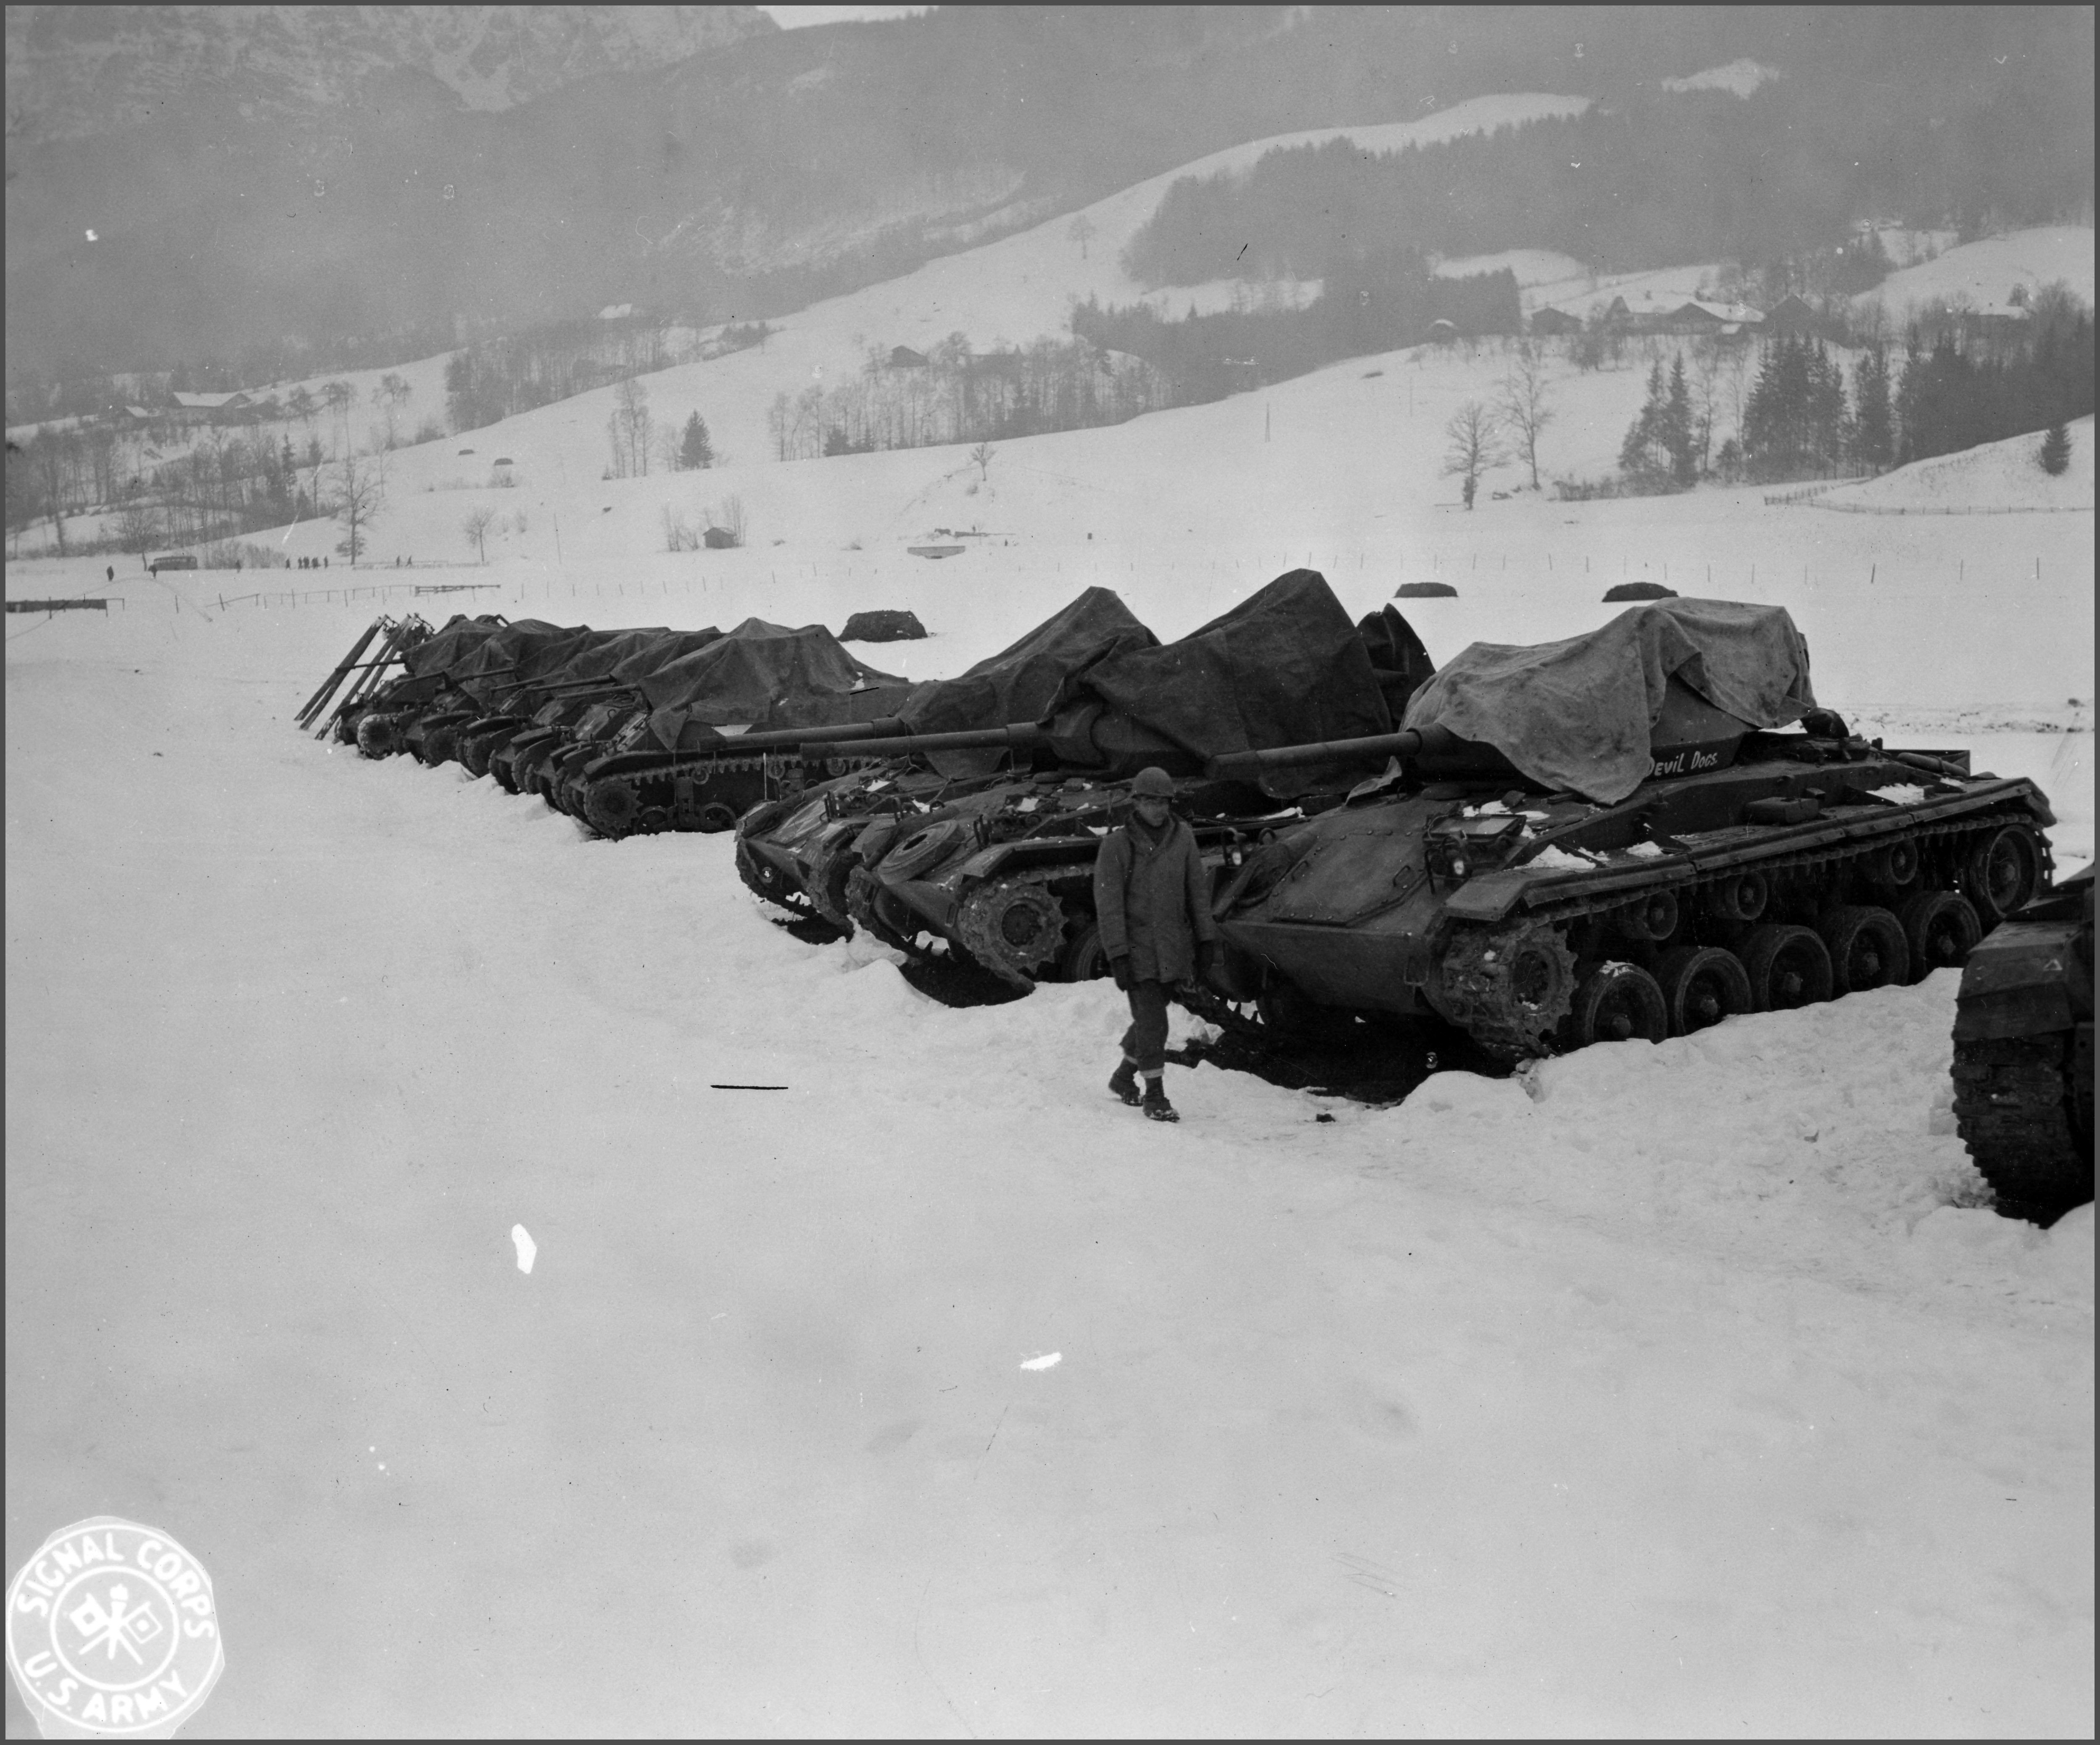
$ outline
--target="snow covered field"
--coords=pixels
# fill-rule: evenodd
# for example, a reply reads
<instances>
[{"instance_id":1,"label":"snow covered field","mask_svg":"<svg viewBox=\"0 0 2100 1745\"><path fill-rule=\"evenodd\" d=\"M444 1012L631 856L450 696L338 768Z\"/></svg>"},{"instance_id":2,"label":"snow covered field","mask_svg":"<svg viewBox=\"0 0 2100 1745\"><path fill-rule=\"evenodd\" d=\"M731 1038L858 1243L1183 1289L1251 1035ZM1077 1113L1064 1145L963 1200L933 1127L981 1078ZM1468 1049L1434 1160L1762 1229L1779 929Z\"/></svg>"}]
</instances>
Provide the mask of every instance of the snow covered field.
<instances>
[{"instance_id":1,"label":"snow covered field","mask_svg":"<svg viewBox=\"0 0 2100 1745\"><path fill-rule=\"evenodd\" d=\"M1118 428L1003 444L982 473L955 449L764 464L763 406L836 358L1061 304L1080 248L1057 225L802 316L768 348L648 380L660 418L699 405L739 464L712 472L603 483L603 394L399 456L372 568L147 576L79 559L10 564L9 598L109 593L110 611L7 619L8 1567L59 1524L105 1510L165 1527L211 1570L230 1666L203 1725L219 1734L1023 1733L2089 1735L2092 1715L2092 1210L2044 1234L1992 1214L1951 1126L1947 1064L1956 978L1724 1025L1689 1042L1602 1047L1501 1081L1444 1072L1392 1108L1339 1103L1208 1068L1169 1074L1183 1124L1149 1125L1104 1093L1123 1017L1105 984L953 1011L916 994L877 947L799 943L742 890L721 837L598 841L488 782L330 751L290 730L296 708L375 611L494 610L600 625L840 622L855 608L913 609L933 636L860 652L914 677L956 672L1098 582L1171 638L1299 563L1321 568L1357 613L1409 580L1450 580L1459 597L1407 604L1433 656L1593 627L1617 580L1787 605L1809 639L1820 699L1895 743L1958 747L2050 792L2060 873L2093 855L2093 568L2088 514L1876 516L1766 504L1755 489L1561 505L1500 469L1469 516L1439 470L1444 421L1500 373L1494 355L1408 350ZM1608 470L1643 388L1636 369L1560 379L1547 474ZM1981 460L1858 495L1991 507L2026 475ZM661 518L738 494L752 529L745 550L666 554ZM443 490L461 446L517 459L517 491ZM458 522L480 502L523 518L470 565ZM983 531L937 564L905 549L940 527ZM332 552L333 527L268 535L290 557ZM2091 424L2073 437L2089 511Z\"/></svg>"},{"instance_id":2,"label":"snow covered field","mask_svg":"<svg viewBox=\"0 0 2100 1745\"><path fill-rule=\"evenodd\" d=\"M1983 1211L1947 1108L1953 977L1652 1048L1604 1047L1502 1082L1444 1073L1396 1108L1338 1104L1207 1068L1171 1074L1183 1126L1145 1124L1102 1092L1122 1018L1101 984L961 1011L929 1003L867 947L799 944L742 892L720 837L586 842L568 821L460 775L333 753L290 732L288 718L376 603L220 606L215 575L125 584L121 610L9 621L7 806L10 1562L56 1522L108 1509L177 1531L214 1572L231 1663L206 1725L227 1734L343 1732L2084 1733L2091 1716L2091 1211L2043 1235ZM2007 522L1834 516L1714 493L1652 504L1498 505L1462 523L1397 498L1389 543L1373 498L1264 522L1318 483L1320 456L1270 447L1280 481L1233 523L1193 496L1259 474L1184 474L1186 425L1251 414L1229 406L1008 447L997 521L1025 535L943 565L823 541L677 559L574 536L563 571L522 560L428 579L501 580L498 593L387 601L627 623L839 619L850 605L911 605L940 635L868 653L911 672L955 671L1098 579L1171 636L1307 553L1229 553L1330 518L1326 565L1353 608L1476 546L1460 597L1413 609L1440 659L1475 635L1529 641L1599 621L1608 563L1577 583L1535 560L1577 549L1640 564L1759 566L1808 631L1824 699L2043 779L2090 855L2091 574L2082 518L2048 515L2039 584L2006 553L1963 614L1946 566L1991 564ZM929 452L769 469L767 509L836 532L948 469ZM100 591L96 565L12 566L11 596ZM1096 541L1059 512L1109 503Z\"/></svg>"}]
</instances>

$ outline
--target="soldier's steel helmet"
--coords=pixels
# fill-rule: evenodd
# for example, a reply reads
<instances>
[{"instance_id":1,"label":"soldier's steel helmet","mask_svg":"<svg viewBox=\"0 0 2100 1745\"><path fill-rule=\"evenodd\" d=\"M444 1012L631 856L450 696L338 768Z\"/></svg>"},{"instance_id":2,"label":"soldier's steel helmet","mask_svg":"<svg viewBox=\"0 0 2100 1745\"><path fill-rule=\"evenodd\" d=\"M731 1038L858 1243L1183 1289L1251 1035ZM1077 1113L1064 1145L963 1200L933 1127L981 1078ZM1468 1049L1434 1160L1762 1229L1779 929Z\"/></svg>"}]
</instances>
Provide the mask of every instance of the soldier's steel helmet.
<instances>
[{"instance_id":1,"label":"soldier's steel helmet","mask_svg":"<svg viewBox=\"0 0 2100 1745\"><path fill-rule=\"evenodd\" d=\"M1171 798L1173 792L1172 781L1164 770L1156 766L1149 766L1139 772L1133 780L1131 791L1135 797Z\"/></svg>"}]
</instances>

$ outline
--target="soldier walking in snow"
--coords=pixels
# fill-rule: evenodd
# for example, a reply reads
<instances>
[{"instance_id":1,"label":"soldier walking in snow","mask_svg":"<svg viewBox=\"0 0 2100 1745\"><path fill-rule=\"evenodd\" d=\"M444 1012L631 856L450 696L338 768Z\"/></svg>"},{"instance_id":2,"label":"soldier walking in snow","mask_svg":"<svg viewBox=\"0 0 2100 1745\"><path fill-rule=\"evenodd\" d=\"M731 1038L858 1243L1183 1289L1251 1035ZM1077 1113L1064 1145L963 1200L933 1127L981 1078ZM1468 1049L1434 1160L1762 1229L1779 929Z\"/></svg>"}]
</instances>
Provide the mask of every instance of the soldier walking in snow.
<instances>
[{"instance_id":1,"label":"soldier walking in snow","mask_svg":"<svg viewBox=\"0 0 2100 1745\"><path fill-rule=\"evenodd\" d=\"M1101 942L1117 985L1128 998L1133 1021L1122 1040L1123 1059L1109 1083L1111 1092L1155 1120L1174 1122L1179 1117L1162 1091L1168 993L1174 985L1209 976L1218 932L1210 910L1209 884L1191 828L1170 814L1171 778L1157 766L1141 770L1132 784L1135 817L1106 839L1096 861L1094 892ZM1141 1099L1136 1081L1140 1073L1145 1081Z\"/></svg>"}]
</instances>

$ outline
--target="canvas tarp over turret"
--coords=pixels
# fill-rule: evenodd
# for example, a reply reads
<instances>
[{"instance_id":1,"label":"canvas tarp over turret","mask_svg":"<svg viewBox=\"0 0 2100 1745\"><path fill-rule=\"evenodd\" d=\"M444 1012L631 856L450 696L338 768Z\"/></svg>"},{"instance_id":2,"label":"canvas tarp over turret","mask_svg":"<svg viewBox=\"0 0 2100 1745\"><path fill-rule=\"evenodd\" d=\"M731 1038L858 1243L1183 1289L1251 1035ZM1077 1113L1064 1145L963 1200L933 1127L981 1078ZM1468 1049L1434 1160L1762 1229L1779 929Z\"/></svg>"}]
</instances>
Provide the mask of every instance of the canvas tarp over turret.
<instances>
[{"instance_id":1,"label":"canvas tarp over turret","mask_svg":"<svg viewBox=\"0 0 2100 1745\"><path fill-rule=\"evenodd\" d=\"M774 706L810 698L845 698L879 689L893 690L892 707L902 701L909 681L880 672L855 659L822 624L792 629L752 618L714 642L640 679L640 687L651 709L651 729L660 744L670 750L694 749L717 738L711 729L733 724L751 725L761 721Z\"/></svg>"},{"instance_id":2,"label":"canvas tarp over turret","mask_svg":"<svg viewBox=\"0 0 2100 1745\"><path fill-rule=\"evenodd\" d=\"M1132 769L1150 761L1193 773L1210 758L1238 751L1388 732L1392 720L1358 628L1318 571L1298 569L1279 577L1238 606L1171 644L1116 654L1088 668L1070 684L1051 727L1058 755L1075 763ZM1304 791L1312 778L1287 770L1275 791Z\"/></svg>"},{"instance_id":3,"label":"canvas tarp over turret","mask_svg":"<svg viewBox=\"0 0 2100 1745\"><path fill-rule=\"evenodd\" d=\"M1436 725L1493 747L1532 780L1608 804L1623 799L1650 774L1650 727L1662 708L1667 681L1673 676L1709 703L1752 728L1780 727L1815 707L1806 642L1784 608L1678 597L1635 605L1595 631L1560 641L1524 646L1475 643L1459 652L1413 695L1403 725L1410 729Z\"/></svg>"},{"instance_id":4,"label":"canvas tarp over turret","mask_svg":"<svg viewBox=\"0 0 2100 1745\"><path fill-rule=\"evenodd\" d=\"M1158 639L1111 590L1092 586L1056 614L1008 646L951 679L926 685L916 691L901 714L911 732L921 734L966 730L1038 720L1048 712L1069 681L1105 659L1123 653L1158 647Z\"/></svg>"},{"instance_id":5,"label":"canvas tarp over turret","mask_svg":"<svg viewBox=\"0 0 2100 1745\"><path fill-rule=\"evenodd\" d=\"M1037 720L1048 714L1068 685L1079 675L1114 654L1158 646L1158 640L1112 590L1092 586L1008 647L973 666L954 678L916 686L898 713L913 733L925 734L971 730ZM951 777L989 773L1004 755L1002 751L964 750L930 754L934 769Z\"/></svg>"},{"instance_id":6,"label":"canvas tarp over turret","mask_svg":"<svg viewBox=\"0 0 2100 1745\"><path fill-rule=\"evenodd\" d=\"M675 632L662 627L607 632L603 641L578 650L558 670L543 675L543 683L566 685L595 681L630 684L665 664L719 640L722 632L713 628L697 632Z\"/></svg>"},{"instance_id":7,"label":"canvas tarp over turret","mask_svg":"<svg viewBox=\"0 0 2100 1745\"><path fill-rule=\"evenodd\" d=\"M585 627L562 627L528 619L508 624L453 664L447 676L450 682L483 703L501 701L523 682L543 676L584 650L617 632L597 632Z\"/></svg>"},{"instance_id":8,"label":"canvas tarp over turret","mask_svg":"<svg viewBox=\"0 0 2100 1745\"><path fill-rule=\"evenodd\" d=\"M402 664L410 676L442 673L505 628L505 619L494 615L470 618L460 614L404 655Z\"/></svg>"}]
</instances>

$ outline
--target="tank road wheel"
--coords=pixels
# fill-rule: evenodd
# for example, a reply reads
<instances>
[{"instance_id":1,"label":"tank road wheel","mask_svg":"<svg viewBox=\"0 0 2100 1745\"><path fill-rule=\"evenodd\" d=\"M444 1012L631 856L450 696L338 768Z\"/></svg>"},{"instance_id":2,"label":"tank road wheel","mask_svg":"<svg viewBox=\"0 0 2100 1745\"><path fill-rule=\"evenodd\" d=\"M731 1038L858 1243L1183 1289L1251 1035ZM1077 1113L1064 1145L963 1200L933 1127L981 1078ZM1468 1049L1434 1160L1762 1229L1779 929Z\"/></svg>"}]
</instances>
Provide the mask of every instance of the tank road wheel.
<instances>
[{"instance_id":1,"label":"tank road wheel","mask_svg":"<svg viewBox=\"0 0 2100 1745\"><path fill-rule=\"evenodd\" d=\"M2046 1225L2094 1196L2090 1130L2080 1135L2066 1092L2070 1035L2058 1032L2020 1038L1957 1042L1952 1067L1957 1127L1980 1171L1992 1185L2000 1213Z\"/></svg>"},{"instance_id":2,"label":"tank road wheel","mask_svg":"<svg viewBox=\"0 0 2100 1745\"><path fill-rule=\"evenodd\" d=\"M450 725L437 725L426 729L422 743L417 754L422 763L430 767L436 767L452 760L457 751L458 736L457 729Z\"/></svg>"},{"instance_id":3,"label":"tank road wheel","mask_svg":"<svg viewBox=\"0 0 2100 1745\"><path fill-rule=\"evenodd\" d=\"M1961 967L1982 936L1982 924L1968 900L1950 891L1921 891L1905 899L1895 912L1906 936L1911 979L1920 981L1934 969Z\"/></svg>"},{"instance_id":4,"label":"tank road wheel","mask_svg":"<svg viewBox=\"0 0 2100 1745\"><path fill-rule=\"evenodd\" d=\"M464 768L476 779L488 774L491 757L501 742L499 737L490 735L477 735L461 740L459 749L459 760Z\"/></svg>"},{"instance_id":5,"label":"tank road wheel","mask_svg":"<svg viewBox=\"0 0 2100 1745\"><path fill-rule=\"evenodd\" d=\"M2025 905L2032 898L2039 879L2040 856L2032 832L2022 825L2008 824L1985 831L1971 848L1963 874L1962 889L1988 930Z\"/></svg>"},{"instance_id":6,"label":"tank road wheel","mask_svg":"<svg viewBox=\"0 0 2100 1745\"><path fill-rule=\"evenodd\" d=\"M955 923L962 944L976 960L1010 983L1025 988L1033 986L1039 972L1056 959L1067 919L1059 899L1040 884L1023 879L1006 879L981 884L964 899Z\"/></svg>"},{"instance_id":7,"label":"tank road wheel","mask_svg":"<svg viewBox=\"0 0 2100 1745\"><path fill-rule=\"evenodd\" d=\"M1621 932L1635 941L1654 944L1665 942L1678 929L1680 913L1677 893L1665 887L1650 890L1617 912L1613 918Z\"/></svg>"},{"instance_id":8,"label":"tank road wheel","mask_svg":"<svg viewBox=\"0 0 2100 1745\"><path fill-rule=\"evenodd\" d=\"M1107 958L1101 945L1099 923L1089 920L1075 932L1060 953L1059 970L1061 979L1070 983L1106 977L1110 973Z\"/></svg>"},{"instance_id":9,"label":"tank road wheel","mask_svg":"<svg viewBox=\"0 0 2100 1745\"><path fill-rule=\"evenodd\" d=\"M1724 875L1705 888L1706 903L1713 913L1723 919L1743 923L1755 923L1762 917L1769 897L1769 884L1763 874L1754 870L1742 870Z\"/></svg>"},{"instance_id":10,"label":"tank road wheel","mask_svg":"<svg viewBox=\"0 0 2100 1745\"><path fill-rule=\"evenodd\" d=\"M1876 906L1847 906L1831 910L1824 917L1819 930L1831 958L1834 991L1839 996L1887 986L1906 985L1909 980L1908 947L1904 927L1890 910Z\"/></svg>"},{"instance_id":11,"label":"tank road wheel","mask_svg":"<svg viewBox=\"0 0 2100 1745\"><path fill-rule=\"evenodd\" d=\"M519 792L515 771L514 760L505 747L491 756L488 762L488 773L505 792L514 795Z\"/></svg>"},{"instance_id":12,"label":"tank road wheel","mask_svg":"<svg viewBox=\"0 0 2100 1745\"><path fill-rule=\"evenodd\" d=\"M1688 1035L1753 1008L1749 978L1741 962L1733 953L1718 947L1684 946L1665 952L1659 960L1655 975L1663 997L1671 1035Z\"/></svg>"},{"instance_id":13,"label":"tank road wheel","mask_svg":"<svg viewBox=\"0 0 2100 1745\"><path fill-rule=\"evenodd\" d=\"M615 778L593 784L585 792L583 816L591 827L604 836L616 839L633 832L640 809L639 798L631 786Z\"/></svg>"},{"instance_id":14,"label":"tank road wheel","mask_svg":"<svg viewBox=\"0 0 2100 1745\"><path fill-rule=\"evenodd\" d=\"M1830 998L1834 977L1829 954L1820 936L1807 927L1762 923L1752 929L1745 941L1741 955L1750 985L1753 1011L1765 1011L1792 1010Z\"/></svg>"},{"instance_id":15,"label":"tank road wheel","mask_svg":"<svg viewBox=\"0 0 2100 1745\"><path fill-rule=\"evenodd\" d=\"M1892 894L1899 893L1915 882L1921 862L1917 845L1913 841L1899 840L1887 844L1866 857L1864 866L1868 879L1878 888Z\"/></svg>"},{"instance_id":16,"label":"tank road wheel","mask_svg":"<svg viewBox=\"0 0 2100 1745\"><path fill-rule=\"evenodd\" d=\"M1629 963L1612 962L1594 968L1577 986L1566 1023L1567 1045L1573 1049L1598 1042L1640 1038L1652 1043L1663 1040L1671 1029L1662 989L1646 971Z\"/></svg>"},{"instance_id":17,"label":"tank road wheel","mask_svg":"<svg viewBox=\"0 0 2100 1745\"><path fill-rule=\"evenodd\" d=\"M698 813L694 826L699 832L712 834L734 829L738 816L733 808L721 801L712 801L703 806Z\"/></svg>"}]
</instances>

